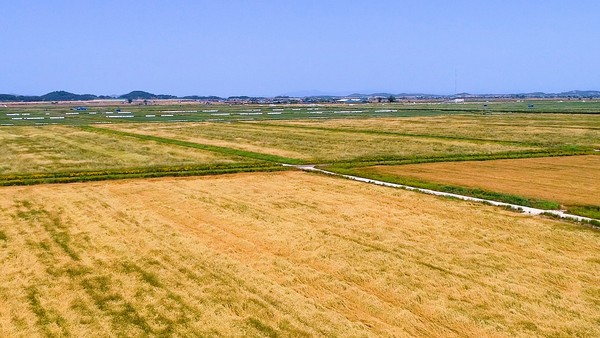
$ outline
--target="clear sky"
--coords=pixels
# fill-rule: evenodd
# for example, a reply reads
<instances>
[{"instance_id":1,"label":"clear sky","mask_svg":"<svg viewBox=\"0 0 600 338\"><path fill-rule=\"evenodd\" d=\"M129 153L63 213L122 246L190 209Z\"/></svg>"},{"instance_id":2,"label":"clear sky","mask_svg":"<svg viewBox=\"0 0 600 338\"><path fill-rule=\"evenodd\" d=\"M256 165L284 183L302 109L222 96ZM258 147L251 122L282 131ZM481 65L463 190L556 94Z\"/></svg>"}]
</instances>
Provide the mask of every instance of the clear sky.
<instances>
[{"instance_id":1,"label":"clear sky","mask_svg":"<svg viewBox=\"0 0 600 338\"><path fill-rule=\"evenodd\" d=\"M159 94L188 95L260 95L301 94L315 91L334 94L385 92L418 92L452 94L456 91L475 93L557 92L578 89L600 90L600 1L516 0L397 1L307 0L217 0L209 1L161 0L133 1L0 0L0 93L40 95L55 90L97 94L122 94L134 90L143 90Z\"/></svg>"}]
</instances>

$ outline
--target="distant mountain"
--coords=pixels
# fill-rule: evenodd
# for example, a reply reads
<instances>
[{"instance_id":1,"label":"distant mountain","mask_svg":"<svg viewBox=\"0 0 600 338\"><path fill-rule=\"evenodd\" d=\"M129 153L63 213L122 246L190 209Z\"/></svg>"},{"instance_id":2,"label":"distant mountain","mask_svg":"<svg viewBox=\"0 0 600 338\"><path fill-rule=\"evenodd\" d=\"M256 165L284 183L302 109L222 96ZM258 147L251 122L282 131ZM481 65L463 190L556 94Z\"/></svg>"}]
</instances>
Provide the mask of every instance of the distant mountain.
<instances>
[{"instance_id":1,"label":"distant mountain","mask_svg":"<svg viewBox=\"0 0 600 338\"><path fill-rule=\"evenodd\" d=\"M419 93L400 93L395 95L398 98L435 98L443 96L449 96L447 97L455 96L457 95L441 95L437 94ZM461 94L456 94L459 95Z\"/></svg>"},{"instance_id":2,"label":"distant mountain","mask_svg":"<svg viewBox=\"0 0 600 338\"><path fill-rule=\"evenodd\" d=\"M573 90L575 91L571 91L560 93L560 95L565 96L588 97L600 97L600 91L586 90L587 91L577 90Z\"/></svg>"},{"instance_id":3,"label":"distant mountain","mask_svg":"<svg viewBox=\"0 0 600 338\"><path fill-rule=\"evenodd\" d=\"M386 97L392 96L395 96L395 94L388 93L382 92L378 93L374 93L369 96L373 96Z\"/></svg>"},{"instance_id":4,"label":"distant mountain","mask_svg":"<svg viewBox=\"0 0 600 338\"><path fill-rule=\"evenodd\" d=\"M214 101L220 100L223 98L216 96L206 96L190 95L192 96L186 96L180 98L182 99L191 100L195 100Z\"/></svg>"},{"instance_id":5,"label":"distant mountain","mask_svg":"<svg viewBox=\"0 0 600 338\"><path fill-rule=\"evenodd\" d=\"M127 99L136 100L143 99L141 100L158 99L175 99L179 98L176 96L159 94L161 95L154 94L147 92L137 90L139 91L133 91L127 94L122 95L117 98L122 99Z\"/></svg>"},{"instance_id":6,"label":"distant mountain","mask_svg":"<svg viewBox=\"0 0 600 338\"><path fill-rule=\"evenodd\" d=\"M554 95L552 94L547 94L543 92L533 92L529 93L523 93L515 94L519 96L536 97L544 97L550 95Z\"/></svg>"},{"instance_id":7,"label":"distant mountain","mask_svg":"<svg viewBox=\"0 0 600 338\"><path fill-rule=\"evenodd\" d=\"M365 98L375 96L386 97L393 96L398 99L407 98L414 98L418 99L431 98L451 98L458 97L489 98L515 98L519 99L530 98L600 98L600 91L592 90L576 90L559 93L548 93L540 92L509 94L477 94L461 93L453 95L443 95L416 93L407 93L393 94L385 92L368 94L354 93L349 95L341 94L326 93L314 90L300 92L290 93L275 98L303 97L310 101L314 99L357 98ZM98 96L91 94L76 94L64 91L54 91L41 96L29 96L10 94L0 94L0 102L12 102L59 101L85 101L101 99L142 100L169 99L180 99L195 100L216 101L224 99L217 96L202 96L194 95L179 97L172 95L159 94L160 95L138 90L119 96L108 96L102 95ZM235 100L251 100L267 99L263 97L237 96L233 96L228 99Z\"/></svg>"},{"instance_id":8,"label":"distant mountain","mask_svg":"<svg viewBox=\"0 0 600 338\"><path fill-rule=\"evenodd\" d=\"M0 94L0 101L8 102L9 101L18 101L18 96L10 94Z\"/></svg>"},{"instance_id":9,"label":"distant mountain","mask_svg":"<svg viewBox=\"0 0 600 338\"><path fill-rule=\"evenodd\" d=\"M0 101L21 101L25 102L42 101L82 101L98 99L99 97L95 95L89 94L85 94L81 95L68 92L64 91L56 91L40 96L27 96L7 94L0 94Z\"/></svg>"},{"instance_id":10,"label":"distant mountain","mask_svg":"<svg viewBox=\"0 0 600 338\"><path fill-rule=\"evenodd\" d=\"M80 95L64 91L56 91L40 96L40 101L78 101L93 100L99 98L95 95L87 94Z\"/></svg>"}]
</instances>

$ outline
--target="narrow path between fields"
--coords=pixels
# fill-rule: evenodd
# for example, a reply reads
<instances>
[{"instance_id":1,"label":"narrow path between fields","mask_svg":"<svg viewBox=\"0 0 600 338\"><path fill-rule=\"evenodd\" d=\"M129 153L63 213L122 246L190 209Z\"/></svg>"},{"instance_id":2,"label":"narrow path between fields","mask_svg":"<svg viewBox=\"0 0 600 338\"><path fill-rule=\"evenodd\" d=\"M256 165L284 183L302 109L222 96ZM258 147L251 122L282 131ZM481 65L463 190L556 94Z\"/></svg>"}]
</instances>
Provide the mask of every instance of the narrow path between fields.
<instances>
[{"instance_id":1,"label":"narrow path between fields","mask_svg":"<svg viewBox=\"0 0 600 338\"><path fill-rule=\"evenodd\" d=\"M283 164L283 166L296 168L305 171L323 173L329 175L341 177L361 182L379 185L388 187L401 188L407 190L414 191L434 195L454 198L462 200L479 202L513 209L524 213L533 215L550 214L561 218L574 220L580 222L591 222L593 221L600 222L600 220L566 213L559 210L548 210L529 207L497 201L484 199L463 195L444 192L387 182L356 176L341 174L316 168L315 165L301 165Z\"/></svg>"}]
</instances>

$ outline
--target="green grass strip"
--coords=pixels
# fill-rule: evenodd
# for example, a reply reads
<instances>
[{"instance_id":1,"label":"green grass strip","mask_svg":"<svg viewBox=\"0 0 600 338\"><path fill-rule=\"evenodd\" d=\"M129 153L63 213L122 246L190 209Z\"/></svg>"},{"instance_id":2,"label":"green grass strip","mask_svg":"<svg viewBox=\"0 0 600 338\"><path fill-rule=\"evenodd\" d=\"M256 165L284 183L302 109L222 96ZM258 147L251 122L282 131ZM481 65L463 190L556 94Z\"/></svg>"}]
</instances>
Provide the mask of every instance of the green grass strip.
<instances>
[{"instance_id":1,"label":"green grass strip","mask_svg":"<svg viewBox=\"0 0 600 338\"><path fill-rule=\"evenodd\" d=\"M112 170L71 172L44 173L25 175L8 175L0 176L0 186L15 186L60 183L66 183L123 179L142 178L171 177L177 177L211 175L247 172L267 172L289 170L292 168L270 164L266 165L256 164L252 165L217 166L209 167L189 167L185 166L177 167L166 167L158 168L154 167L144 168L124 168Z\"/></svg>"},{"instance_id":2,"label":"green grass strip","mask_svg":"<svg viewBox=\"0 0 600 338\"><path fill-rule=\"evenodd\" d=\"M571 206L567 207L567 209L569 213L577 215L596 219L600 219L600 206L592 205L581 205L577 206Z\"/></svg>"},{"instance_id":3,"label":"green grass strip","mask_svg":"<svg viewBox=\"0 0 600 338\"><path fill-rule=\"evenodd\" d=\"M275 155L254 152L219 146L209 145L162 137L127 132L89 126L79 126L79 128L85 131L102 133L128 137L132 137L144 140L179 146L204 150L233 156L237 156L278 163L299 164L307 163L305 161L297 159L283 157Z\"/></svg>"},{"instance_id":4,"label":"green grass strip","mask_svg":"<svg viewBox=\"0 0 600 338\"><path fill-rule=\"evenodd\" d=\"M531 151L491 153L469 154L461 154L441 156L421 156L399 157L361 158L349 161L345 160L332 163L328 170L337 168L342 169L380 165L398 165L443 162L476 161L507 159L532 158L545 157L567 156L586 155L595 154L592 148L586 147L567 147L553 148Z\"/></svg>"}]
</instances>

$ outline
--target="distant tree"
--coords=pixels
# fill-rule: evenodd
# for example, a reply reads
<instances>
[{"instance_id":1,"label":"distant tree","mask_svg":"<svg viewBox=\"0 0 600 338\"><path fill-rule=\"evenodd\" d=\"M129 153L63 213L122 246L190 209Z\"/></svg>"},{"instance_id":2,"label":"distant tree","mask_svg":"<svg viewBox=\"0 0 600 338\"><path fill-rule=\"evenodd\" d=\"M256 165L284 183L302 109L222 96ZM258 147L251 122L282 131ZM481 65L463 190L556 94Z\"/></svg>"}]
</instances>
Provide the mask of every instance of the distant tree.
<instances>
[{"instance_id":1,"label":"distant tree","mask_svg":"<svg viewBox=\"0 0 600 338\"><path fill-rule=\"evenodd\" d=\"M391 102L395 102L396 100L395 96L391 95L388 97L388 101Z\"/></svg>"},{"instance_id":2,"label":"distant tree","mask_svg":"<svg viewBox=\"0 0 600 338\"><path fill-rule=\"evenodd\" d=\"M128 98L127 101L127 102L131 104L133 101L133 99L132 98Z\"/></svg>"}]
</instances>

